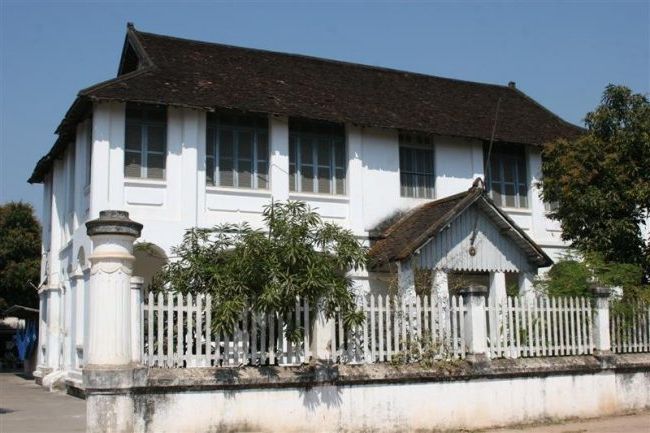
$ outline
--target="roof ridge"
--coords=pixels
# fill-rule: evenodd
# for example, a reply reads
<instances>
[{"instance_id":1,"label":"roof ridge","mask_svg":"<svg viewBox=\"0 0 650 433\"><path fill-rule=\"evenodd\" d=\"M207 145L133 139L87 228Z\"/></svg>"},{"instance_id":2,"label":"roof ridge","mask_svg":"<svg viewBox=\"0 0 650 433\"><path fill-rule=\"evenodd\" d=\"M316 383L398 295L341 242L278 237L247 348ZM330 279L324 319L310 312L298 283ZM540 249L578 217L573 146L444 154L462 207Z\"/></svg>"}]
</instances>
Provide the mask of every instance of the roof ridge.
<instances>
[{"instance_id":1,"label":"roof ridge","mask_svg":"<svg viewBox=\"0 0 650 433\"><path fill-rule=\"evenodd\" d=\"M310 60L325 63L336 64L392 73L403 75L405 74L428 78L474 85L499 88L505 90L511 91L516 90L505 84L499 84L453 78L419 72L403 70L384 66L371 65L367 64L315 56L311 55L248 47L241 46L216 42L212 42L173 36L142 31L132 28L131 30L135 33L142 35L173 40L177 41L194 43L202 45L217 46L228 48L273 54Z\"/></svg>"}]
</instances>

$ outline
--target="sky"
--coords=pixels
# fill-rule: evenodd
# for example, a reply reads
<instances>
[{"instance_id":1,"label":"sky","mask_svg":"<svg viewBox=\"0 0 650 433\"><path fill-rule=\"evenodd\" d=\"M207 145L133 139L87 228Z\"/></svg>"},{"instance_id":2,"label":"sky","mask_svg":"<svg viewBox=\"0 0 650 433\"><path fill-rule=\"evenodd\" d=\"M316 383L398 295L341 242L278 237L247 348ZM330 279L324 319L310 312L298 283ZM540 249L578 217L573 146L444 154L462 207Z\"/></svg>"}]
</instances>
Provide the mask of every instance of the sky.
<instances>
[{"instance_id":1,"label":"sky","mask_svg":"<svg viewBox=\"0 0 650 433\"><path fill-rule=\"evenodd\" d=\"M421 1L399 2L311 1L299 2L131 1L125 2L0 0L0 204L14 199L32 203L40 214L42 206L42 187L26 183L38 159L46 153L55 141L54 131L80 89L115 76L128 22L133 22L139 30L227 44L323 57L467 80L501 84L516 81L517 87L564 119L581 125L585 114L596 106L607 83L626 85L638 93L650 93L650 1Z\"/></svg>"}]
</instances>

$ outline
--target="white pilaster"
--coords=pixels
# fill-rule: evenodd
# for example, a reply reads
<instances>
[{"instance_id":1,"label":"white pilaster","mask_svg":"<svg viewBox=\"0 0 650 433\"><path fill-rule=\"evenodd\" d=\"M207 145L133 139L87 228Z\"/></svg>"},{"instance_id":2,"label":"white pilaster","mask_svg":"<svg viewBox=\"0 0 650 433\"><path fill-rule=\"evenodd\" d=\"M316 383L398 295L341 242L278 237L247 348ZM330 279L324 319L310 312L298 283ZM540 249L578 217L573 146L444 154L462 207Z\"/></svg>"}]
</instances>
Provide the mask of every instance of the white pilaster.
<instances>
[{"instance_id":1,"label":"white pilaster","mask_svg":"<svg viewBox=\"0 0 650 433\"><path fill-rule=\"evenodd\" d=\"M81 364L81 360L79 356L78 348L83 345L84 309L84 285L83 273L78 268L75 273L70 276L71 290L71 304L72 308L71 315L72 319L71 332L71 345L70 349L72 362L72 368L79 369Z\"/></svg>"},{"instance_id":2,"label":"white pilaster","mask_svg":"<svg viewBox=\"0 0 650 433\"><path fill-rule=\"evenodd\" d=\"M289 123L287 117L273 116L269 116L270 163L270 171L271 192L275 201L286 201L289 197Z\"/></svg>"},{"instance_id":3,"label":"white pilaster","mask_svg":"<svg viewBox=\"0 0 650 433\"><path fill-rule=\"evenodd\" d=\"M440 307L441 315L439 326L440 326L440 336L446 336L450 335L449 297L448 274L442 270L433 270L432 286L432 296L435 296L437 302Z\"/></svg>"},{"instance_id":4,"label":"white pilaster","mask_svg":"<svg viewBox=\"0 0 650 433\"><path fill-rule=\"evenodd\" d=\"M205 114L196 110L185 109L183 119L182 165L182 191L187 192L182 194L181 202L182 204L182 219L189 226L194 226L198 225L198 191L201 187L205 192L205 179L203 184L198 184L198 148L201 147L205 148L205 129L201 129L200 117Z\"/></svg>"},{"instance_id":5,"label":"white pilaster","mask_svg":"<svg viewBox=\"0 0 650 433\"><path fill-rule=\"evenodd\" d=\"M541 150L529 146L527 153L528 156L527 161L528 165L529 201L532 214L532 237L538 242L544 241L549 237L546 230L546 224L545 207L540 195L541 189L536 185L541 179L541 166L542 162L541 155Z\"/></svg>"},{"instance_id":6,"label":"white pilaster","mask_svg":"<svg viewBox=\"0 0 650 433\"><path fill-rule=\"evenodd\" d=\"M609 353L611 349L610 320L609 299L611 291L607 288L601 287L597 287L593 289L595 300L594 323L594 349L600 353Z\"/></svg>"},{"instance_id":7,"label":"white pilaster","mask_svg":"<svg viewBox=\"0 0 650 433\"><path fill-rule=\"evenodd\" d=\"M332 318L327 318L324 313L322 308L318 308L313 324L311 342L311 355L314 359L322 361L328 361L332 360L335 343L335 324Z\"/></svg>"},{"instance_id":8,"label":"white pilaster","mask_svg":"<svg viewBox=\"0 0 650 433\"><path fill-rule=\"evenodd\" d=\"M74 280L70 278L65 285L62 294L63 315L64 319L63 328L63 336L62 340L63 346L63 369L67 372L72 371L74 364L74 345L73 341L74 335L74 314L73 309L74 304L73 299L75 294L74 291Z\"/></svg>"},{"instance_id":9,"label":"white pilaster","mask_svg":"<svg viewBox=\"0 0 650 433\"><path fill-rule=\"evenodd\" d=\"M47 333L46 366L51 369L58 370L61 366L60 360L61 350L61 289L56 280L55 285L51 285L47 290Z\"/></svg>"},{"instance_id":10,"label":"white pilaster","mask_svg":"<svg viewBox=\"0 0 650 433\"><path fill-rule=\"evenodd\" d=\"M362 142L362 131L360 127L351 124L347 124L347 138L348 160L348 166L346 178L346 192L349 198L349 225L354 234L361 236L365 234L363 219L363 185Z\"/></svg>"}]
</instances>

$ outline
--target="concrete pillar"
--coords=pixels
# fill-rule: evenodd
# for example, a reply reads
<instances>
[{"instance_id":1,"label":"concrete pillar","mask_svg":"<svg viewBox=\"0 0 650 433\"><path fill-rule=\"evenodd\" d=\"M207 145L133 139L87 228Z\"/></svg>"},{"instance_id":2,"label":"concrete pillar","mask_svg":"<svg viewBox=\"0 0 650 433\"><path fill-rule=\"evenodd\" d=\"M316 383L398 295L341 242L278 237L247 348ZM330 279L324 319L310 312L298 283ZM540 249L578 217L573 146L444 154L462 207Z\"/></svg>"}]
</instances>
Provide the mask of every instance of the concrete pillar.
<instances>
[{"instance_id":1,"label":"concrete pillar","mask_svg":"<svg viewBox=\"0 0 650 433\"><path fill-rule=\"evenodd\" d=\"M86 367L97 366L120 366L130 364L132 360L131 345L131 276L134 258L132 254L134 241L140 236L142 225L129 219L127 211L101 211L99 218L86 223L87 233L93 243L93 251L89 259L91 263L90 289L88 295L88 345L85 349Z\"/></svg>"},{"instance_id":2,"label":"concrete pillar","mask_svg":"<svg viewBox=\"0 0 650 433\"><path fill-rule=\"evenodd\" d=\"M47 336L46 365L48 369L57 370L60 368L61 340L61 299L62 291L58 284L55 286L48 287L47 292Z\"/></svg>"},{"instance_id":3,"label":"concrete pillar","mask_svg":"<svg viewBox=\"0 0 650 433\"><path fill-rule=\"evenodd\" d=\"M449 335L450 327L449 304L449 297L448 276L446 271L440 270L433 270L432 286L432 296L434 296L441 307L442 313L439 324L441 336Z\"/></svg>"},{"instance_id":4,"label":"concrete pillar","mask_svg":"<svg viewBox=\"0 0 650 433\"><path fill-rule=\"evenodd\" d=\"M62 293L63 316L64 320L63 327L63 369L67 372L71 371L74 366L74 345L73 341L74 327L74 314L73 310L74 302L74 281L69 277L69 285L64 286L64 290Z\"/></svg>"},{"instance_id":5,"label":"concrete pillar","mask_svg":"<svg viewBox=\"0 0 650 433\"><path fill-rule=\"evenodd\" d=\"M71 304L73 308L72 315L71 340L71 346L72 368L79 369L81 364L81 360L79 356L78 348L83 344L83 332L84 320L83 311L84 307L83 300L84 285L83 272L78 268L75 273L70 276L72 291L72 295Z\"/></svg>"},{"instance_id":6,"label":"concrete pillar","mask_svg":"<svg viewBox=\"0 0 650 433\"><path fill-rule=\"evenodd\" d=\"M412 260L408 259L397 263L398 269L398 296L405 298L407 303L415 303L416 294L414 272L411 261Z\"/></svg>"},{"instance_id":7,"label":"concrete pillar","mask_svg":"<svg viewBox=\"0 0 650 433\"><path fill-rule=\"evenodd\" d=\"M270 157L270 164L269 168L271 192L274 200L286 201L289 197L289 123L287 117L277 116L269 116L269 135Z\"/></svg>"},{"instance_id":8,"label":"concrete pillar","mask_svg":"<svg viewBox=\"0 0 650 433\"><path fill-rule=\"evenodd\" d=\"M594 349L599 353L611 353L610 321L609 298L611 292L609 288L603 287L595 287L592 289L594 296L595 309L594 316Z\"/></svg>"},{"instance_id":9,"label":"concrete pillar","mask_svg":"<svg viewBox=\"0 0 650 433\"><path fill-rule=\"evenodd\" d=\"M364 236L365 234L363 218L363 172L364 170L362 160L362 129L358 126L346 124L348 163L346 183L346 192L350 200L349 211L349 221L350 227L354 234Z\"/></svg>"},{"instance_id":10,"label":"concrete pillar","mask_svg":"<svg viewBox=\"0 0 650 433\"><path fill-rule=\"evenodd\" d=\"M46 351L47 325L47 292L41 289L39 292L39 319L38 340L37 363L38 376L42 377L42 371L46 366L46 360L45 355Z\"/></svg>"},{"instance_id":11,"label":"concrete pillar","mask_svg":"<svg viewBox=\"0 0 650 433\"><path fill-rule=\"evenodd\" d=\"M504 272L491 272L489 276L490 287L489 290L489 297L490 305L497 305L502 304L506 302L507 295L506 290L506 280Z\"/></svg>"},{"instance_id":12,"label":"concrete pillar","mask_svg":"<svg viewBox=\"0 0 650 433\"><path fill-rule=\"evenodd\" d=\"M144 282L144 278L137 276L132 277L130 282L131 292L131 338L132 362L139 365L142 361L142 343L141 339L142 315L142 302L143 296L142 291Z\"/></svg>"},{"instance_id":13,"label":"concrete pillar","mask_svg":"<svg viewBox=\"0 0 650 433\"><path fill-rule=\"evenodd\" d=\"M463 303L466 309L464 316L465 324L465 337L468 355L468 359L476 361L487 359L486 355L487 349L487 327L485 311L485 297L489 291L485 286L469 284L471 285L460 289L460 293L463 298Z\"/></svg>"},{"instance_id":14,"label":"concrete pillar","mask_svg":"<svg viewBox=\"0 0 650 433\"><path fill-rule=\"evenodd\" d=\"M527 272L519 272L519 292L520 296L530 299L534 297L535 295L533 283L534 281L534 274Z\"/></svg>"},{"instance_id":15,"label":"concrete pillar","mask_svg":"<svg viewBox=\"0 0 650 433\"><path fill-rule=\"evenodd\" d=\"M312 324L311 343L311 348L310 348L312 359L319 361L332 361L335 345L335 324L333 318L326 318L322 305L317 308L316 315Z\"/></svg>"}]
</instances>

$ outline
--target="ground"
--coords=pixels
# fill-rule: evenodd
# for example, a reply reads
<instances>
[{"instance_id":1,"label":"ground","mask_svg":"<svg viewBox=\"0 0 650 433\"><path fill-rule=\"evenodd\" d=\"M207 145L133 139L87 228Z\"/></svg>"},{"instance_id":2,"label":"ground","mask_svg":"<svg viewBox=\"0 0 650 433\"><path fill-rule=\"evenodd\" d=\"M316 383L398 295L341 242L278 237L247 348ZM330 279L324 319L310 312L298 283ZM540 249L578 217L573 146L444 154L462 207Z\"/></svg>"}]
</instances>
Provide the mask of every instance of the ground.
<instances>
[{"instance_id":1,"label":"ground","mask_svg":"<svg viewBox=\"0 0 650 433\"><path fill-rule=\"evenodd\" d=\"M0 373L0 433L62 433L85 432L85 401L62 393L50 393L34 383L33 379L28 379L13 373Z\"/></svg>"},{"instance_id":2,"label":"ground","mask_svg":"<svg viewBox=\"0 0 650 433\"><path fill-rule=\"evenodd\" d=\"M85 404L83 400L60 393L51 393L36 385L33 380L12 373L1 373L0 378L0 433L72 433L85 431ZM628 415L562 423L504 429L484 430L485 433L513 433L517 432L536 433L650 433L650 411Z\"/></svg>"}]
</instances>

